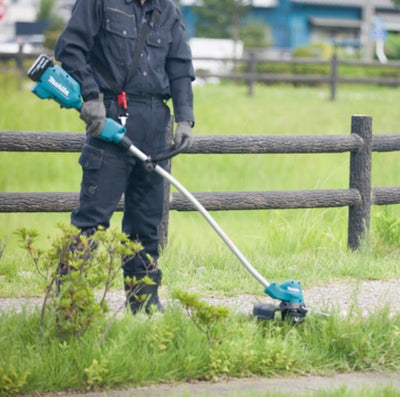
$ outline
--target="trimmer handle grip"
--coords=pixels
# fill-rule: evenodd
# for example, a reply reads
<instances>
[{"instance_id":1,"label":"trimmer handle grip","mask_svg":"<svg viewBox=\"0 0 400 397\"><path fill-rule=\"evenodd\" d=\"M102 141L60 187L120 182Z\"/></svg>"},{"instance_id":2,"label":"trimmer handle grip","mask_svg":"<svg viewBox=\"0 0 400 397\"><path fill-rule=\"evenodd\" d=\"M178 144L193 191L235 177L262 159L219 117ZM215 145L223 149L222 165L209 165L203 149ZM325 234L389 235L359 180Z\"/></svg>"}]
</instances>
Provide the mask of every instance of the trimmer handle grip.
<instances>
[{"instance_id":1,"label":"trimmer handle grip","mask_svg":"<svg viewBox=\"0 0 400 397\"><path fill-rule=\"evenodd\" d=\"M190 141L189 137L184 136L182 142L177 148L174 143L168 150L162 153L153 156L149 156L151 161L155 163L170 159L171 158L180 153L185 149L188 147Z\"/></svg>"},{"instance_id":2,"label":"trimmer handle grip","mask_svg":"<svg viewBox=\"0 0 400 397\"><path fill-rule=\"evenodd\" d=\"M105 141L109 142L120 143L122 139L123 139L126 132L126 128L124 127L119 123L111 118L107 117L103 129L98 137L99 138Z\"/></svg>"}]
</instances>

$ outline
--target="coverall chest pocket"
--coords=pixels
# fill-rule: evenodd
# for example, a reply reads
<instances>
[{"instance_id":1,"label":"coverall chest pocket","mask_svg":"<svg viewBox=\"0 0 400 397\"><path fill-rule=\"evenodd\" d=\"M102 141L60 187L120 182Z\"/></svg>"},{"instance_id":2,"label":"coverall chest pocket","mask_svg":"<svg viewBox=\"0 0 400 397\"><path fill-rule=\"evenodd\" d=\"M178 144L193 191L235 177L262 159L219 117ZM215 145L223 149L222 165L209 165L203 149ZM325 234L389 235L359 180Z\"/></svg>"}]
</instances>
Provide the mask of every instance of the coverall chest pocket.
<instances>
[{"instance_id":1,"label":"coverall chest pocket","mask_svg":"<svg viewBox=\"0 0 400 397\"><path fill-rule=\"evenodd\" d=\"M148 54L150 59L150 63L152 66L163 67L165 64L166 57L169 49L169 45L172 41L172 36L169 30L160 28L155 30L151 30L147 38L147 46Z\"/></svg>"},{"instance_id":2,"label":"coverall chest pocket","mask_svg":"<svg viewBox=\"0 0 400 397\"><path fill-rule=\"evenodd\" d=\"M126 61L129 57L128 54L131 54L133 50L137 36L137 30L135 20L135 15L129 12L119 8L107 7L105 11L105 17L104 24L105 30L104 43L110 55L122 62L126 63Z\"/></svg>"}]
</instances>

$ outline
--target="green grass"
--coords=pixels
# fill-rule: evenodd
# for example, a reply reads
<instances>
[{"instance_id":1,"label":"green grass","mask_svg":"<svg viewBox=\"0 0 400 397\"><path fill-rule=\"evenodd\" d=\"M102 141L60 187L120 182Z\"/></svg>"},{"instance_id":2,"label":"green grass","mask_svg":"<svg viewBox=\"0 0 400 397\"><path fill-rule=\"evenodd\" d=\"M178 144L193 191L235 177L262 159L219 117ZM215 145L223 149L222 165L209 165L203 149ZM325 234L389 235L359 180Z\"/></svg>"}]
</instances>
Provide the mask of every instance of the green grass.
<instances>
[{"instance_id":1,"label":"green grass","mask_svg":"<svg viewBox=\"0 0 400 397\"><path fill-rule=\"evenodd\" d=\"M179 382L192 379L216 379L227 375L237 377L256 375L273 376L292 374L325 374L350 371L396 371L399 367L399 316L392 317L385 311L374 313L366 320L356 310L344 318L335 313L330 319L310 316L304 324L295 328L277 323L260 326L254 321L233 316L216 328L218 344L210 343L178 309L170 306L164 316L145 319L125 317L114 323L104 343L98 343L100 330L95 327L81 339L63 342L51 337L38 340L38 314L0 314L0 359L0 383L25 393L92 388L110 388L164 381ZM339 280L395 279L399 277L399 206L373 207L371 223L371 240L358 252L349 252L346 247L347 231L347 208L292 210L216 212L212 214L257 270L269 280L299 279L305 288ZM351 114L373 115L375 134L400 132L398 115L393 104L398 102L398 90L384 87L340 86L337 101L330 102L328 87L255 86L255 97L249 98L245 86L224 84L195 87L196 134L349 134ZM191 191L327 189L348 187L349 154L312 155L180 155L173 160L173 174ZM176 289L189 289L203 295L227 296L244 293L262 295L262 287L251 277L214 232L200 214L170 212L169 243L161 258L167 294ZM0 190L13 192L34 191L77 191L80 183L79 154L0 153ZM0 214L0 248L7 237L6 249L0 260L0 296L33 296L42 294L33 266L19 245L15 232L20 227L35 228L42 236L42 244L46 246L48 237L54 235L58 222L69 223L69 214L19 214ZM16 79L0 76L0 111L0 130L83 131L83 125L75 112L61 109L54 103L39 100L29 92L30 82L24 82L22 90L18 90ZM373 154L373 186L400 185L397 167L399 153ZM122 214L116 213L111 226L119 229ZM386 388L385 393L369 391L371 395L396 395ZM342 391L322 395L348 395Z\"/></svg>"},{"instance_id":2,"label":"green grass","mask_svg":"<svg viewBox=\"0 0 400 397\"><path fill-rule=\"evenodd\" d=\"M175 305L168 307L164 315L147 318L125 316L114 323L103 342L99 341L104 324L96 324L82 338L63 341L48 333L38 340L38 313L16 315L3 313L0 317L0 334L8 337L0 339L0 356L8 359L0 361L0 392L7 386L15 391L28 393L67 390L114 388L143 385L158 382L181 382L197 379L212 381L222 379L227 376L238 377L264 376L269 377L283 376L328 375L338 372L365 371L396 371L400 365L399 338L400 316L390 316L388 310L382 310L364 319L356 309L345 317L337 315L328 318L310 315L305 323L295 327L278 321L260 323L242 316L232 314L225 321L214 324L211 339L206 338L180 308ZM8 376L8 382L4 381L4 375Z\"/></svg>"}]
</instances>

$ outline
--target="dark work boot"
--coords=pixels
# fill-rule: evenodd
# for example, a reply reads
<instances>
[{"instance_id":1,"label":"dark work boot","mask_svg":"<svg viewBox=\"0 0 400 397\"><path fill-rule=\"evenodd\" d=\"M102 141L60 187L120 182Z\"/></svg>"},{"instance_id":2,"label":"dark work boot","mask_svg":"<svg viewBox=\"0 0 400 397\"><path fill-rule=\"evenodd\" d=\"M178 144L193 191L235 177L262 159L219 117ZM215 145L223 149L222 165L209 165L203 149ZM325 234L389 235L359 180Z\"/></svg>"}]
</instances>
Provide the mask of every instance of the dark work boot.
<instances>
[{"instance_id":1,"label":"dark work boot","mask_svg":"<svg viewBox=\"0 0 400 397\"><path fill-rule=\"evenodd\" d=\"M124 286L127 296L127 302L129 305L131 310L134 315L143 308L147 314L151 314L153 310L163 312L163 307L158 296L158 289L161 284L162 273L160 269L156 269L148 271L138 272L132 275L124 274ZM141 281L147 276L151 280L152 284L146 284Z\"/></svg>"}]
</instances>

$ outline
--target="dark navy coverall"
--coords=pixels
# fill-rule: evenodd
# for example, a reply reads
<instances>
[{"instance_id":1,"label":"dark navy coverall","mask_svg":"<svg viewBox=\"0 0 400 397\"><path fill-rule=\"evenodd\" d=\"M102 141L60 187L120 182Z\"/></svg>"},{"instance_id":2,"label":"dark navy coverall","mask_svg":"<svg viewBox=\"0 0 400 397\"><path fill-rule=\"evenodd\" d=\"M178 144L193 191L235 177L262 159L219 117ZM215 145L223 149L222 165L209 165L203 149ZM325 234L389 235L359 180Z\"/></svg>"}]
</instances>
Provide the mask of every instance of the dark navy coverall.
<instances>
[{"instance_id":1,"label":"dark navy coverall","mask_svg":"<svg viewBox=\"0 0 400 397\"><path fill-rule=\"evenodd\" d=\"M172 97L175 121L194 121L191 83L194 78L191 53L186 41L186 35L179 11L171 0L147 0L142 7L139 0L77 0L69 22L58 40L55 51L56 59L60 61L64 69L80 82L83 100L88 100L97 97L99 92L104 93L107 116L118 120L117 95L107 82L111 77L119 87L127 92L128 104L127 135L138 148L150 155L162 152L166 147L166 129L170 119L170 110L164 102ZM146 172L141 163L130 154L116 145L88 135L79 160L83 170L79 207L71 214L71 223L84 231L89 231L99 226L109 227L109 221L122 195L125 199L122 229L131 239L140 241L144 247L141 257L137 256L124 265L124 274L131 275L146 269L143 260L147 252L156 261L158 257L158 227L162 217L163 199L163 181L159 174ZM160 17L156 24L152 23L136 73L132 79L124 86L145 15L156 7L160 12ZM104 70L108 71L108 76L104 78Z\"/></svg>"}]
</instances>

